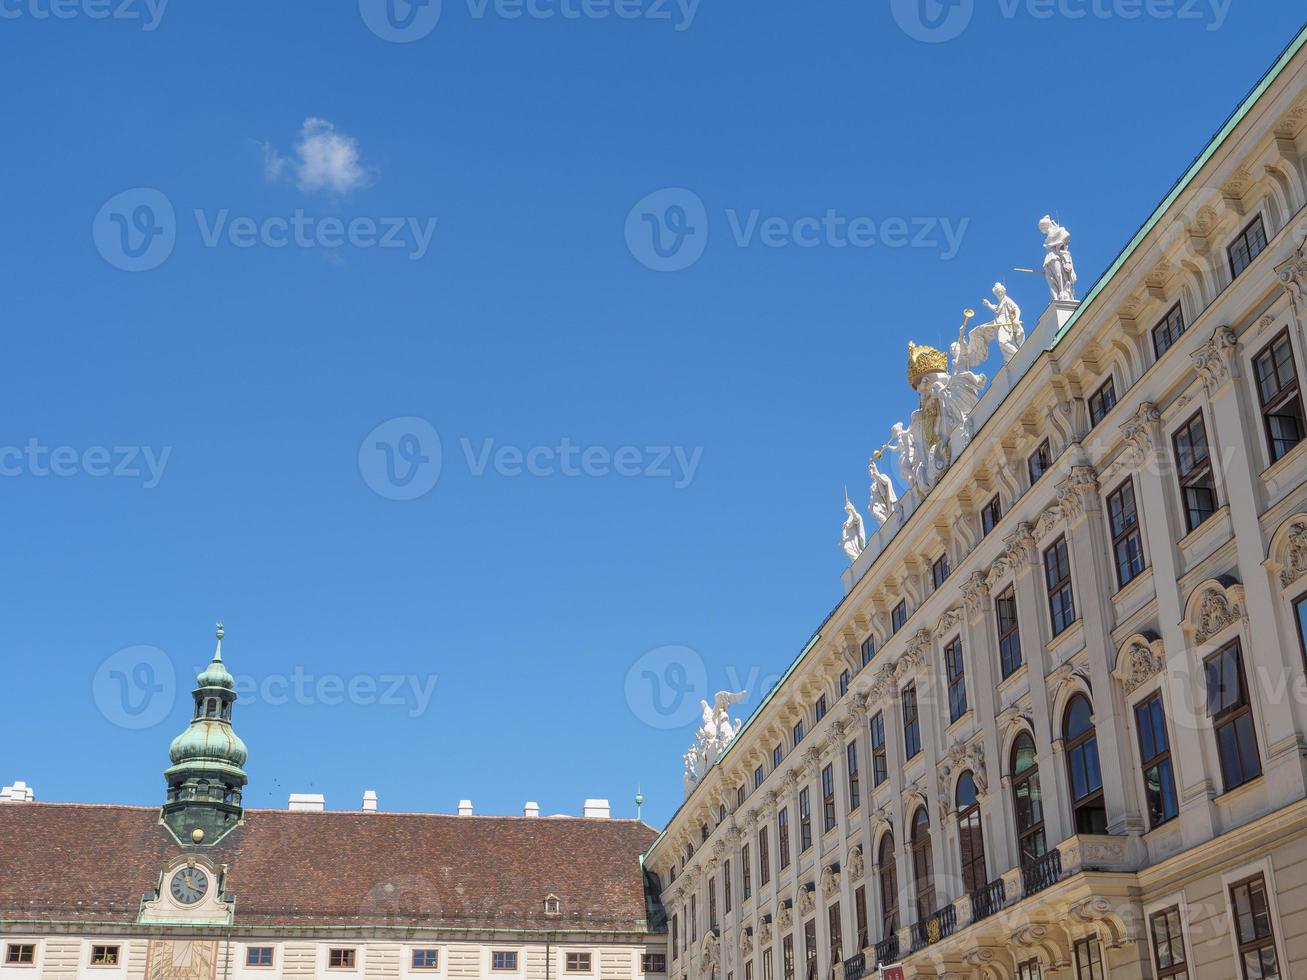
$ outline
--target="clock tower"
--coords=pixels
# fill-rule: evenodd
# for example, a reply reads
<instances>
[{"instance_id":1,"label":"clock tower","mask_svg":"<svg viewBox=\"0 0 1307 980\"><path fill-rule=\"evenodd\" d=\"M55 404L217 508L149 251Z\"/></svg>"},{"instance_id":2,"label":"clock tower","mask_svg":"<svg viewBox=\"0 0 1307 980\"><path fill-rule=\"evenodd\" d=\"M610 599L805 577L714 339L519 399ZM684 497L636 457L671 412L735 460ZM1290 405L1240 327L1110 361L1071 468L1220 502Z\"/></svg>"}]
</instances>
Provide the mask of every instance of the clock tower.
<instances>
[{"instance_id":1,"label":"clock tower","mask_svg":"<svg viewBox=\"0 0 1307 980\"><path fill-rule=\"evenodd\" d=\"M223 663L221 647L224 631L220 622L216 630L217 643L212 662L197 676L193 716L186 730L174 739L170 748L171 765L164 774L169 788L160 818L181 844L207 845L215 844L242 821L242 792L247 780L243 767L248 755L246 746L232 728L232 710L236 695L233 678Z\"/></svg>"}]
</instances>

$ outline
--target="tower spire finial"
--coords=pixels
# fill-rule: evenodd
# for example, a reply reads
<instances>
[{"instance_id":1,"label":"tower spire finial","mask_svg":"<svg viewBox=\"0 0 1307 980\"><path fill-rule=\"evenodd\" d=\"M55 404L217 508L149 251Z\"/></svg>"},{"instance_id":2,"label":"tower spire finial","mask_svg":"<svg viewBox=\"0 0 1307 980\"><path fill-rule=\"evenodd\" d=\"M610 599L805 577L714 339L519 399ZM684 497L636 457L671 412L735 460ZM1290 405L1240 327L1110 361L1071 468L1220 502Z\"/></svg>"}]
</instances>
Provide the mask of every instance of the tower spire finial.
<instances>
[{"instance_id":1,"label":"tower spire finial","mask_svg":"<svg viewBox=\"0 0 1307 980\"><path fill-rule=\"evenodd\" d=\"M222 640L225 634L223 621L219 620L216 625L216 645L214 657L215 662L222 662L221 649Z\"/></svg>"}]
</instances>

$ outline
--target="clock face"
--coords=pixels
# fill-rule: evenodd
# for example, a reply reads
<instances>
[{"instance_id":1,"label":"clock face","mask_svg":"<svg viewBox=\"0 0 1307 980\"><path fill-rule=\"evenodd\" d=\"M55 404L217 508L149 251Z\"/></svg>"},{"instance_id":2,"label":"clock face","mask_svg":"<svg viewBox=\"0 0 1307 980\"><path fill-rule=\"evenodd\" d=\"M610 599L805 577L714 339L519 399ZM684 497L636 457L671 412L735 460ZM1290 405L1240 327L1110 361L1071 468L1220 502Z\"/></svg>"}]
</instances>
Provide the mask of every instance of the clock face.
<instances>
[{"instance_id":1,"label":"clock face","mask_svg":"<svg viewBox=\"0 0 1307 980\"><path fill-rule=\"evenodd\" d=\"M170 891L173 898L183 905L193 905L199 902L207 892L208 880L204 872L198 868L186 867L176 872L171 881Z\"/></svg>"}]
</instances>

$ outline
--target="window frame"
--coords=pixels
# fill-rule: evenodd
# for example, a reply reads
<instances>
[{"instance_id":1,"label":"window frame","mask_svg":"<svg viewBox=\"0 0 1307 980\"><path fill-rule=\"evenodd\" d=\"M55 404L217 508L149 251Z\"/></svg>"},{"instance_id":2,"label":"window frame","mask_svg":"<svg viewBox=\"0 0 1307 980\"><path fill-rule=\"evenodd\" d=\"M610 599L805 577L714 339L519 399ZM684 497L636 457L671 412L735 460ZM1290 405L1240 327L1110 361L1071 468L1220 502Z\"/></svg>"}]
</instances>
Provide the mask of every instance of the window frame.
<instances>
[{"instance_id":1,"label":"window frame","mask_svg":"<svg viewBox=\"0 0 1307 980\"><path fill-rule=\"evenodd\" d=\"M1034 487L1052 468L1052 457L1050 440L1046 437L1027 458L1027 472L1030 487Z\"/></svg>"},{"instance_id":2,"label":"window frame","mask_svg":"<svg viewBox=\"0 0 1307 980\"><path fill-rule=\"evenodd\" d=\"M1000 670L1003 681L1009 679L1025 664L1021 645L1019 613L1014 585L1010 585L995 597L995 619L1000 660ZM1003 612L1000 603L1010 603L1011 615L1010 627L1005 629ZM1015 652L1015 662L1010 656L1011 652Z\"/></svg>"},{"instance_id":3,"label":"window frame","mask_svg":"<svg viewBox=\"0 0 1307 980\"><path fill-rule=\"evenodd\" d=\"M1262 777L1264 770L1261 748L1258 742L1256 718L1248 688L1246 668L1242 654L1242 641L1237 637L1203 659L1207 703L1206 708L1216 742L1218 762L1222 777L1223 794L1247 785ZM1236 659L1240 689L1241 703L1220 710L1218 715L1212 712L1213 694L1211 687L1211 665L1233 651ZM1240 757L1242 778L1237 783L1231 784L1226 767L1226 757L1222 750L1221 731L1234 727L1237 748L1244 748L1239 738L1240 730L1236 727L1244 718L1248 719L1247 730L1256 763L1256 771L1249 775L1242 775L1242 753Z\"/></svg>"},{"instance_id":4,"label":"window frame","mask_svg":"<svg viewBox=\"0 0 1307 980\"><path fill-rule=\"evenodd\" d=\"M1038 748L1031 733L1023 730L1015 738L1010 749L1008 761L1014 812L1014 828L1016 832L1018 865L1024 867L1040 859L1048 853L1046 818L1043 805L1042 786ZM1030 742L1032 764L1018 773L1016 769L1017 752L1024 739ZM1023 825L1023 811L1020 794L1025 785L1035 782L1036 789L1028 792L1026 809L1032 819ZM1038 853L1026 858L1027 851L1033 851L1037 848L1026 846L1028 842L1038 842Z\"/></svg>"},{"instance_id":5,"label":"window frame","mask_svg":"<svg viewBox=\"0 0 1307 980\"><path fill-rule=\"evenodd\" d=\"M1106 499L1109 534L1111 538L1113 563L1116 575L1118 589L1122 589L1143 574L1147 567L1139 514L1138 499L1134 489L1132 477L1127 477ZM1118 505L1123 522L1119 531L1117 525L1117 509ZM1126 547L1126 558L1123 563L1122 546ZM1129 523L1123 521L1128 512L1131 516ZM1129 510L1125 509L1128 495Z\"/></svg>"},{"instance_id":6,"label":"window frame","mask_svg":"<svg viewBox=\"0 0 1307 980\"><path fill-rule=\"evenodd\" d=\"M1181 302L1177 302L1152 329L1151 333L1153 345L1155 360L1159 360L1180 340L1187 328ZM1173 331L1173 317L1178 319L1179 329ZM1165 344L1159 344L1159 337L1165 337Z\"/></svg>"},{"instance_id":7,"label":"window frame","mask_svg":"<svg viewBox=\"0 0 1307 980\"><path fill-rule=\"evenodd\" d=\"M788 814L788 806L783 806L777 812L778 849L779 865L780 870L786 870L790 864L790 840Z\"/></svg>"},{"instance_id":8,"label":"window frame","mask_svg":"<svg viewBox=\"0 0 1307 980\"><path fill-rule=\"evenodd\" d=\"M897 865L892 832L886 832L881 838L877 848L878 883L881 901L881 939L886 940L899 929L899 906Z\"/></svg>"},{"instance_id":9,"label":"window frame","mask_svg":"<svg viewBox=\"0 0 1307 980\"><path fill-rule=\"evenodd\" d=\"M1143 780L1143 801L1150 832L1178 818L1178 797L1175 786L1174 763L1169 743L1169 730L1165 704L1160 690L1156 690L1134 703L1132 710L1135 722L1136 740L1140 758L1140 773ZM1149 772L1157 770L1158 792L1163 808L1168 798L1167 788L1169 784L1169 800L1175 811L1159 820L1154 820L1149 779ZM1155 750L1152 755L1146 755L1145 732L1145 723ZM1155 724L1153 706L1161 726ZM1158 745L1159 727L1161 746Z\"/></svg>"},{"instance_id":10,"label":"window frame","mask_svg":"<svg viewBox=\"0 0 1307 980\"><path fill-rule=\"evenodd\" d=\"M1106 834L1108 821L1100 756L1092 701L1083 692L1078 692L1069 698L1062 711L1063 754L1067 771L1067 788L1071 809L1072 827L1077 834ZM1088 714L1087 727L1073 737L1069 731L1073 709L1079 704L1083 704ZM1102 813L1103 830L1081 827L1082 813L1090 816L1098 812ZM1076 764L1083 766L1087 790L1080 796L1076 796ZM1096 777L1097 785L1088 785Z\"/></svg>"},{"instance_id":11,"label":"window frame","mask_svg":"<svg viewBox=\"0 0 1307 980\"><path fill-rule=\"evenodd\" d=\"M593 954L589 951L564 951L564 973L571 974L589 975L593 972ZM577 965L573 966L574 957ZM581 966L583 960L585 966Z\"/></svg>"},{"instance_id":12,"label":"window frame","mask_svg":"<svg viewBox=\"0 0 1307 980\"><path fill-rule=\"evenodd\" d=\"M117 968L123 965L121 953L121 944L91 944L88 966L95 968Z\"/></svg>"},{"instance_id":13,"label":"window frame","mask_svg":"<svg viewBox=\"0 0 1307 980\"><path fill-rule=\"evenodd\" d=\"M947 581L950 576L952 571L948 553L944 551L932 564L932 577L933 591L938 591Z\"/></svg>"},{"instance_id":14,"label":"window frame","mask_svg":"<svg viewBox=\"0 0 1307 980\"><path fill-rule=\"evenodd\" d=\"M920 715L915 681L904 687L900 692L900 703L903 714L904 758L905 763L915 758L922 750Z\"/></svg>"},{"instance_id":15,"label":"window frame","mask_svg":"<svg viewBox=\"0 0 1307 980\"><path fill-rule=\"evenodd\" d=\"M1001 521L1003 516L1000 495L995 493L984 505L981 509L981 523L982 537L988 536L998 525Z\"/></svg>"},{"instance_id":16,"label":"window frame","mask_svg":"<svg viewBox=\"0 0 1307 980\"><path fill-rule=\"evenodd\" d=\"M1190 959L1184 924L1185 910L1182 904L1177 902L1163 907L1146 910L1149 947L1152 955L1152 962L1157 980L1172 980L1179 977L1189 980L1189 967ZM1158 919L1165 920L1167 927L1166 948L1172 959L1171 965L1165 967L1161 965L1160 947L1156 925ZM1177 945L1182 958L1180 962L1176 963L1174 957ZM1176 933L1170 931L1172 913L1174 913Z\"/></svg>"},{"instance_id":17,"label":"window frame","mask_svg":"<svg viewBox=\"0 0 1307 980\"><path fill-rule=\"evenodd\" d=\"M835 797L835 782L832 762L826 765L821 772L822 799L823 809L823 835L837 829L837 817Z\"/></svg>"},{"instance_id":18,"label":"window frame","mask_svg":"<svg viewBox=\"0 0 1307 980\"><path fill-rule=\"evenodd\" d=\"M911 824L910 848L912 859L914 894L918 922L923 922L937 910L938 896L934 877L931 841L931 830L928 809L921 805L914 813Z\"/></svg>"},{"instance_id":19,"label":"window frame","mask_svg":"<svg viewBox=\"0 0 1307 980\"><path fill-rule=\"evenodd\" d=\"M2 965L8 967L35 967L37 956L37 943L17 942L7 942L5 946L5 957Z\"/></svg>"},{"instance_id":20,"label":"window frame","mask_svg":"<svg viewBox=\"0 0 1307 980\"><path fill-rule=\"evenodd\" d=\"M1259 868L1255 873L1227 883L1225 888L1231 927L1230 936L1235 945L1242 980L1259 980L1249 976L1245 969L1247 955L1269 949L1274 959L1277 978L1283 978L1285 961L1281 954L1279 938L1275 925L1279 916L1272 890L1267 881L1265 868ZM1257 884L1261 888L1268 933L1245 940L1242 934L1242 923L1236 891ZM1248 898L1251 904L1251 888ZM1256 924L1256 917L1254 912L1254 928Z\"/></svg>"},{"instance_id":21,"label":"window frame","mask_svg":"<svg viewBox=\"0 0 1307 980\"><path fill-rule=\"evenodd\" d=\"M750 848L748 843L743 843L741 849L742 896L742 901L747 901L751 898L753 893L752 884L752 871L750 857Z\"/></svg>"},{"instance_id":22,"label":"window frame","mask_svg":"<svg viewBox=\"0 0 1307 980\"><path fill-rule=\"evenodd\" d=\"M245 945L244 969L275 969L275 946L263 945ZM263 953L267 953L267 962L252 962L257 953L261 961Z\"/></svg>"},{"instance_id":23,"label":"window frame","mask_svg":"<svg viewBox=\"0 0 1307 980\"><path fill-rule=\"evenodd\" d=\"M1118 400L1113 377L1109 375L1106 381L1089 396L1088 403L1091 429L1100 424L1112 410L1117 406Z\"/></svg>"},{"instance_id":24,"label":"window frame","mask_svg":"<svg viewBox=\"0 0 1307 980\"><path fill-rule=\"evenodd\" d=\"M1307 438L1307 416L1304 412L1300 381L1297 368L1296 353L1288 328L1286 327L1278 333L1258 352L1251 359L1253 382L1256 389L1269 462L1273 465L1287 456ZM1269 357L1275 379L1279 383L1277 348L1282 344L1288 348L1288 363L1291 370L1291 377L1268 400L1263 389L1259 365L1263 359ZM1272 426L1272 420L1283 416L1280 410L1289 405L1296 406L1299 439L1279 452L1276 447L1285 440L1275 438Z\"/></svg>"},{"instance_id":25,"label":"window frame","mask_svg":"<svg viewBox=\"0 0 1307 980\"><path fill-rule=\"evenodd\" d=\"M901 599L891 611L891 636L895 635L903 629L906 625L908 618L906 603L906 599Z\"/></svg>"},{"instance_id":26,"label":"window frame","mask_svg":"<svg viewBox=\"0 0 1307 980\"><path fill-rule=\"evenodd\" d=\"M869 735L871 750L873 789L884 783L888 778L888 751L885 731L884 710L876 712L869 721Z\"/></svg>"},{"instance_id":27,"label":"window frame","mask_svg":"<svg viewBox=\"0 0 1307 980\"><path fill-rule=\"evenodd\" d=\"M1263 217L1260 211L1235 237L1227 247L1227 254L1232 281L1242 275L1269 246L1271 240L1267 234ZM1236 267L1235 251L1239 245L1243 245L1247 255L1247 259L1243 267ZM1260 230L1261 245L1254 252L1249 234L1255 229Z\"/></svg>"},{"instance_id":28,"label":"window frame","mask_svg":"<svg viewBox=\"0 0 1307 980\"><path fill-rule=\"evenodd\" d=\"M968 713L969 709L967 693L965 664L960 633L946 644L944 651L949 707L950 725L955 723Z\"/></svg>"},{"instance_id":29,"label":"window frame","mask_svg":"<svg viewBox=\"0 0 1307 980\"><path fill-rule=\"evenodd\" d=\"M327 947L327 970L357 971L358 967L357 947Z\"/></svg>"},{"instance_id":30,"label":"window frame","mask_svg":"<svg viewBox=\"0 0 1307 980\"><path fill-rule=\"evenodd\" d=\"M1101 945L1096 936L1090 935L1074 942L1073 947L1073 959L1075 967L1076 980L1104 980L1104 959Z\"/></svg>"},{"instance_id":31,"label":"window frame","mask_svg":"<svg viewBox=\"0 0 1307 980\"><path fill-rule=\"evenodd\" d=\"M846 772L848 796L848 810L850 814L857 811L861 804L860 779L857 750L857 739L852 739L846 746Z\"/></svg>"},{"instance_id":32,"label":"window frame","mask_svg":"<svg viewBox=\"0 0 1307 980\"><path fill-rule=\"evenodd\" d=\"M1050 628L1053 638L1062 635L1078 621L1075 598L1070 547L1067 536L1062 534L1044 550L1043 561L1050 619ZM1056 581L1052 578L1054 571L1050 566L1050 558L1054 558L1058 564Z\"/></svg>"},{"instance_id":33,"label":"window frame","mask_svg":"<svg viewBox=\"0 0 1307 980\"><path fill-rule=\"evenodd\" d=\"M764 888L771 882L769 827L765 821L758 831L759 888Z\"/></svg>"},{"instance_id":34,"label":"window frame","mask_svg":"<svg viewBox=\"0 0 1307 980\"><path fill-rule=\"evenodd\" d=\"M812 846L813 842L810 799L810 786L804 785L799 792L800 854L806 853Z\"/></svg>"},{"instance_id":35,"label":"window frame","mask_svg":"<svg viewBox=\"0 0 1307 980\"><path fill-rule=\"evenodd\" d=\"M1172 433L1172 445L1180 494L1181 509L1184 515L1187 531L1191 534L1213 517L1221 508L1220 497L1216 483L1215 471L1211 458L1211 446L1204 415L1201 407ZM1206 513L1190 504L1189 493L1201 488L1210 494L1211 510ZM1192 458L1193 435L1195 422L1202 434L1203 446L1203 456L1201 460ZM1180 443L1182 436L1188 440L1191 462L1188 468L1184 466ZM1204 514L1195 521L1195 516L1200 513Z\"/></svg>"},{"instance_id":36,"label":"window frame","mask_svg":"<svg viewBox=\"0 0 1307 980\"><path fill-rule=\"evenodd\" d=\"M667 955L664 953L652 952L645 952L641 954L641 970L642 974L666 975L667 971ZM658 967L658 958L661 958L661 968Z\"/></svg>"}]
</instances>

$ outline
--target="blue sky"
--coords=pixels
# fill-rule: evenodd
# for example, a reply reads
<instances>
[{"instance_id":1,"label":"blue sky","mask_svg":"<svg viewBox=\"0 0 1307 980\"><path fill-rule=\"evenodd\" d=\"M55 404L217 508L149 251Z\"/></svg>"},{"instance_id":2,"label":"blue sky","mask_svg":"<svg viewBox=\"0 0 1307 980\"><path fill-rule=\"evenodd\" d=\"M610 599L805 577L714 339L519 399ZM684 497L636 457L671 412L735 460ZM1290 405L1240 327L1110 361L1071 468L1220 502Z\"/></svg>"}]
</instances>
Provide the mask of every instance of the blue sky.
<instances>
[{"instance_id":1,"label":"blue sky","mask_svg":"<svg viewBox=\"0 0 1307 980\"><path fill-rule=\"evenodd\" d=\"M1041 261L1037 218L1052 210L1071 231L1083 293L1300 25L1299 2L1135 4L1127 0L981 0L946 9L914 2L787 4L445 0L440 10L342 2L184 4L86 0L6 0L0 24L8 144L0 159L0 271L8 369L0 400L5 697L0 780L27 779L43 800L159 803L168 742L186 724L186 693L224 618L226 659L243 684L236 725L250 747L248 804L283 807L289 791L322 791L331 807L351 808L373 787L384 809L449 810L470 797L480 812L579 812L584 797L609 797L621 816L642 784L646 819L661 825L681 801L680 765L700 695L747 686L750 710L840 597L842 488L866 510L866 459L910 407L904 371L906 340L943 343L1001 277L1032 320L1048 298L1042 280L1009 272Z\"/></svg>"}]
</instances>

